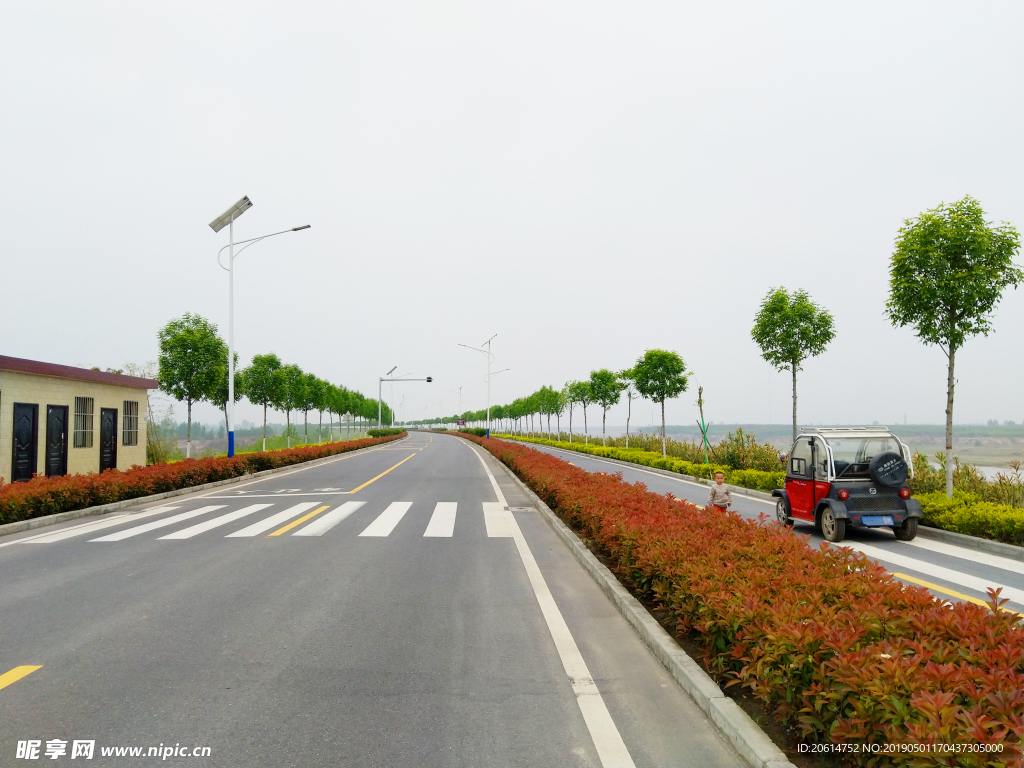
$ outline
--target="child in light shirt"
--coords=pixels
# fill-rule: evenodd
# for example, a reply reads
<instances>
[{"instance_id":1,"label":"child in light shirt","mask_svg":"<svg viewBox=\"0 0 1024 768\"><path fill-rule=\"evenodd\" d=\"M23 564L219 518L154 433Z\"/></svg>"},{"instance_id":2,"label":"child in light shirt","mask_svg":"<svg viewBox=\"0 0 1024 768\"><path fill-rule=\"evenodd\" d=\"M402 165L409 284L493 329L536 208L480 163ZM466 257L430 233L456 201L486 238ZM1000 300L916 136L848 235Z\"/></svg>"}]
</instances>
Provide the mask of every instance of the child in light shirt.
<instances>
[{"instance_id":1,"label":"child in light shirt","mask_svg":"<svg viewBox=\"0 0 1024 768\"><path fill-rule=\"evenodd\" d=\"M721 511L725 512L732 503L730 490L724 485L725 476L723 472L719 471L714 474L715 484L711 486L707 506L709 508L713 507Z\"/></svg>"}]
</instances>

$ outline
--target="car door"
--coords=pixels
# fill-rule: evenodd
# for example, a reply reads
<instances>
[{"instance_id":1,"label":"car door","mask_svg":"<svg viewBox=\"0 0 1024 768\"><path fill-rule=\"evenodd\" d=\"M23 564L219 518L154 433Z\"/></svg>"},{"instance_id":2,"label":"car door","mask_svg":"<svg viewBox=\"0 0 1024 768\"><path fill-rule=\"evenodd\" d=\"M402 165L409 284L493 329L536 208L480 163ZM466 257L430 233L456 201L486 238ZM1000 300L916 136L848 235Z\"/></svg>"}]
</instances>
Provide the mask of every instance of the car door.
<instances>
[{"instance_id":1,"label":"car door","mask_svg":"<svg viewBox=\"0 0 1024 768\"><path fill-rule=\"evenodd\" d=\"M787 466L786 489L790 505L790 511L793 517L813 521L812 490L810 475L811 469L811 451L808 437L801 437L796 442L788 459Z\"/></svg>"}]
</instances>

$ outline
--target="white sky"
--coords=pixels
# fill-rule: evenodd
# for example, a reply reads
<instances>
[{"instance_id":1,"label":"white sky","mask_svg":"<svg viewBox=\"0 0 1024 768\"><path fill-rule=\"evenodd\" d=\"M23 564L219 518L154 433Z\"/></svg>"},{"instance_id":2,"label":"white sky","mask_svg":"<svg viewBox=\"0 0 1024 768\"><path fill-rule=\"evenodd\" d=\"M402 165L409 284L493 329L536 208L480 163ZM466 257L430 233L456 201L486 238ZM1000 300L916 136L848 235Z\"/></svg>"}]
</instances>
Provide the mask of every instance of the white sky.
<instances>
[{"instance_id":1,"label":"white sky","mask_svg":"<svg viewBox=\"0 0 1024 768\"><path fill-rule=\"evenodd\" d=\"M804 288L836 315L837 339L800 377L802 422L942 422L945 403L945 357L883 319L889 254L902 219L969 193L980 200L990 218L1024 227L1024 52L1021 2L483 3L60 3L7 1L0 8L0 206L3 354L60 363L104 367L155 359L158 327L189 310L227 327L227 279L213 258L228 237L206 225L244 193L256 204L235 227L239 239L309 222L313 229L256 245L236 261L236 343L243 362L264 351L369 395L392 365L436 383L403 385L409 418L454 411L461 384L464 409L484 407L483 357L455 346L497 339L495 403L589 374L591 368L625 368L650 346L678 350L705 389L708 418L718 422L787 422L789 381L763 363L749 335L758 302L770 287ZM956 421L1022 420L1024 290L1007 293L995 316L995 335L971 340L959 357ZM668 407L669 423L692 423L696 386ZM242 403L237 417L258 420L257 409ZM624 423L624 405L609 414L609 423ZM208 406L194 413L203 422L217 418Z\"/></svg>"}]
</instances>

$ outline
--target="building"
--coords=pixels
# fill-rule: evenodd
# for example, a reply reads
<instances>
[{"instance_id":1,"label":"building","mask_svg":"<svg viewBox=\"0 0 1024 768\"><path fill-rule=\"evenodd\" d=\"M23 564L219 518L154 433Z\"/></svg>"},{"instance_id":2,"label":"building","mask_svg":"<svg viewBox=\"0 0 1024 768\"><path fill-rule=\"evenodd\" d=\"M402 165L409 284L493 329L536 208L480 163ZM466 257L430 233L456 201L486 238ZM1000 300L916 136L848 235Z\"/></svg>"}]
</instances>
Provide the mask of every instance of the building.
<instances>
[{"instance_id":1,"label":"building","mask_svg":"<svg viewBox=\"0 0 1024 768\"><path fill-rule=\"evenodd\" d=\"M148 390L159 387L156 380L4 356L0 356L0 474L6 482L29 480L33 475L52 476L98 472L111 468L123 469L146 464L146 423L143 417L148 407Z\"/></svg>"}]
</instances>

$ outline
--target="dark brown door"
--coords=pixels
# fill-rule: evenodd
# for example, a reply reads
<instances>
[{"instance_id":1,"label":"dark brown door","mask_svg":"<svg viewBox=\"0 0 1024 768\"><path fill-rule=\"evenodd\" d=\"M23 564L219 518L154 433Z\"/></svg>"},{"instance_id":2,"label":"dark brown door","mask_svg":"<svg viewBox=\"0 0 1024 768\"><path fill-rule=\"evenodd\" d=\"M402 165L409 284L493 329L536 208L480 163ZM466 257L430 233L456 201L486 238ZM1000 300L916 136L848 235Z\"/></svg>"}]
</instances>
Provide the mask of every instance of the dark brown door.
<instances>
[{"instance_id":1,"label":"dark brown door","mask_svg":"<svg viewBox=\"0 0 1024 768\"><path fill-rule=\"evenodd\" d=\"M117 463L117 409L102 408L100 414L100 472L116 467Z\"/></svg>"},{"instance_id":2,"label":"dark brown door","mask_svg":"<svg viewBox=\"0 0 1024 768\"><path fill-rule=\"evenodd\" d=\"M67 474L68 427L68 418L69 410L68 406L47 405L47 424L45 453L45 473L47 477L63 476Z\"/></svg>"},{"instance_id":3,"label":"dark brown door","mask_svg":"<svg viewBox=\"0 0 1024 768\"><path fill-rule=\"evenodd\" d=\"M38 404L13 403L13 440L12 463L12 481L17 482L30 480L37 471L38 413Z\"/></svg>"}]
</instances>

